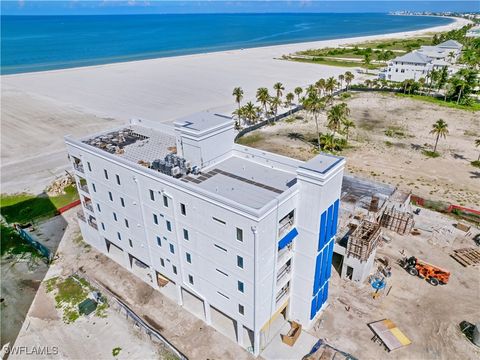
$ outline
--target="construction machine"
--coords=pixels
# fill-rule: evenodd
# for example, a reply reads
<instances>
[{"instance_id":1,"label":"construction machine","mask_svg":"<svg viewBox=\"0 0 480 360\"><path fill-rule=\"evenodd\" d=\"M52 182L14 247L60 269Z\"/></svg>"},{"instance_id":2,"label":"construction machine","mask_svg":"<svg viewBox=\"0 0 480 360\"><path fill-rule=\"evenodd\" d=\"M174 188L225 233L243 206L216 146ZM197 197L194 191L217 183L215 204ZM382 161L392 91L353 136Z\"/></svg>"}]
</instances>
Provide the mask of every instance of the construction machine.
<instances>
[{"instance_id":1,"label":"construction machine","mask_svg":"<svg viewBox=\"0 0 480 360\"><path fill-rule=\"evenodd\" d=\"M413 256L403 259L403 266L406 271L413 276L418 276L427 280L431 285L436 286L440 284L447 284L450 276L450 272L441 268L418 259Z\"/></svg>"}]
</instances>

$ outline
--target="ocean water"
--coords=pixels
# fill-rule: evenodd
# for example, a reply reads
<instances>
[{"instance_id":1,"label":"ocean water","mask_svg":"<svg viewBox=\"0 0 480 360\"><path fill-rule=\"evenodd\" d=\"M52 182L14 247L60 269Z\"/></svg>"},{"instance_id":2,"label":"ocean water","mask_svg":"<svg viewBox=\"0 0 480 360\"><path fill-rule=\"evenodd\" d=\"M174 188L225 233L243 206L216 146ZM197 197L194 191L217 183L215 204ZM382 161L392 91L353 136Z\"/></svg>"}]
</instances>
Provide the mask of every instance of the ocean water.
<instances>
[{"instance_id":1,"label":"ocean water","mask_svg":"<svg viewBox=\"0 0 480 360\"><path fill-rule=\"evenodd\" d=\"M406 16L394 16L376 13L348 14L287 14L190 14L134 15L50 16L1 16L1 74L9 74L102 64L117 62L253 47L320 40L379 34L419 29L451 23L449 18Z\"/></svg>"}]
</instances>

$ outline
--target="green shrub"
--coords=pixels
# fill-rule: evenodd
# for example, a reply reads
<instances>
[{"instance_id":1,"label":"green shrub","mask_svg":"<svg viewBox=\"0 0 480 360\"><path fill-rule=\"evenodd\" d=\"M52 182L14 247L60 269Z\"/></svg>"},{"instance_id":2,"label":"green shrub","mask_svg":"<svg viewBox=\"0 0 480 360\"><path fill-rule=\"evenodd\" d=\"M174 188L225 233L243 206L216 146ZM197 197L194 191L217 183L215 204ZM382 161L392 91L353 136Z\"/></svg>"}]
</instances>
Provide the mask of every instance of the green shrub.
<instances>
[{"instance_id":1,"label":"green shrub","mask_svg":"<svg viewBox=\"0 0 480 360\"><path fill-rule=\"evenodd\" d=\"M473 162L472 160L471 165L475 167L480 168L480 160L476 160L474 161Z\"/></svg>"},{"instance_id":2,"label":"green shrub","mask_svg":"<svg viewBox=\"0 0 480 360\"><path fill-rule=\"evenodd\" d=\"M423 150L422 153L426 156L432 158L436 158L440 156L441 155L437 152L432 151L428 150Z\"/></svg>"}]
</instances>

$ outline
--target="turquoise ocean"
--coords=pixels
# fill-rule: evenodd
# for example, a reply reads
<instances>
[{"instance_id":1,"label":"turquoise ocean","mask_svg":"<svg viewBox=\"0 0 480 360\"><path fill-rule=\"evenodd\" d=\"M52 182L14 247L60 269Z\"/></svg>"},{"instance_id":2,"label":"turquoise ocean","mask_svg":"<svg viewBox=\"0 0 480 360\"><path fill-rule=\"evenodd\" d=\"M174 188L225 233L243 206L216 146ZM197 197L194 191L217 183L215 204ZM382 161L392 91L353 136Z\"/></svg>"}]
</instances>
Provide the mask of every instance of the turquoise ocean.
<instances>
[{"instance_id":1,"label":"turquoise ocean","mask_svg":"<svg viewBox=\"0 0 480 360\"><path fill-rule=\"evenodd\" d=\"M185 14L139 15L28 16L1 16L1 74L9 74L103 64L117 62L245 48L321 40L380 34L413 30L448 24L453 20L446 18L421 16L397 16L375 13L348 14L334 13L309 14L305 13L278 13L274 14Z\"/></svg>"}]
</instances>

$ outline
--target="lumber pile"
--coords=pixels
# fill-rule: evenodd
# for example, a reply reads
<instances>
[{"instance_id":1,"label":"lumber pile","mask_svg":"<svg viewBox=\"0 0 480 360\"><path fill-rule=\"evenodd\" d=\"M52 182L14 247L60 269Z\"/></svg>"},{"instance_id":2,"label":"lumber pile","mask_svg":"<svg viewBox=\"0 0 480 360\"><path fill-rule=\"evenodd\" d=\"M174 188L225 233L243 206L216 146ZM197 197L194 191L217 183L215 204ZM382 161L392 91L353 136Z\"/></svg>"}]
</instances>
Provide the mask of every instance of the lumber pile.
<instances>
[{"instance_id":1,"label":"lumber pile","mask_svg":"<svg viewBox=\"0 0 480 360\"><path fill-rule=\"evenodd\" d=\"M463 249L458 249L453 252L450 256L464 267L474 266L478 266L480 263L480 250L479 250L472 248L461 248Z\"/></svg>"}]
</instances>

